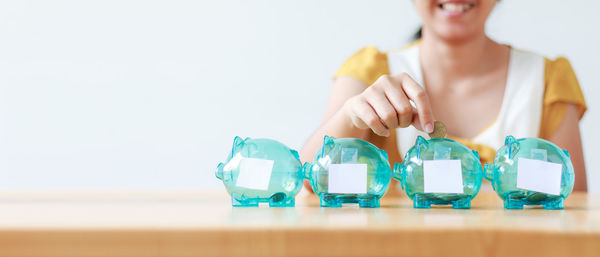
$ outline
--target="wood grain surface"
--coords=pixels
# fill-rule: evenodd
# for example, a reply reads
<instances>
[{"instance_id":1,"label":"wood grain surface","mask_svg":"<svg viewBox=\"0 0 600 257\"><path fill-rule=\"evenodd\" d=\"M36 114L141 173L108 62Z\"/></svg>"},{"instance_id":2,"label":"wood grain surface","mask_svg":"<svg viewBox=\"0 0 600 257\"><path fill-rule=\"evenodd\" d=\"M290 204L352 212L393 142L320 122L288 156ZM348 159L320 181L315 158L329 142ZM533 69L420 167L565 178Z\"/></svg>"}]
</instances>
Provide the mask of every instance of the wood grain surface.
<instances>
[{"instance_id":1,"label":"wood grain surface","mask_svg":"<svg viewBox=\"0 0 600 257\"><path fill-rule=\"evenodd\" d=\"M431 209L413 209L411 201L404 196L387 197L382 200L381 209L362 209L352 205L336 208L320 208L316 196L303 193L298 196L295 208L232 208L225 190L212 192L202 191L136 191L0 192L0 256L42 256L46 257L127 256L536 256L600 256L600 196L574 192L565 202L565 210L543 210L537 207L520 210L503 210L501 201L494 192L482 192L474 199L471 210L455 210L448 207L435 207Z\"/></svg>"}]
</instances>

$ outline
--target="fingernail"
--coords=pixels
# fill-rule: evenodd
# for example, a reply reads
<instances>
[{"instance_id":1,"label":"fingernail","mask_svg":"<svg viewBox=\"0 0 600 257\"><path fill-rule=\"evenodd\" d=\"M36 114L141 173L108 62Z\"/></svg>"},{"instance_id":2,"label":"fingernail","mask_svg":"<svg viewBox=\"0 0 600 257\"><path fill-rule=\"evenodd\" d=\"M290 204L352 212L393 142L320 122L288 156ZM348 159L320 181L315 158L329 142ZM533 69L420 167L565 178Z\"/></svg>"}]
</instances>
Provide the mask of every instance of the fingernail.
<instances>
[{"instance_id":1,"label":"fingernail","mask_svg":"<svg viewBox=\"0 0 600 257\"><path fill-rule=\"evenodd\" d=\"M434 127L433 123L427 123L425 126L425 132L430 133L432 133L434 129Z\"/></svg>"}]
</instances>

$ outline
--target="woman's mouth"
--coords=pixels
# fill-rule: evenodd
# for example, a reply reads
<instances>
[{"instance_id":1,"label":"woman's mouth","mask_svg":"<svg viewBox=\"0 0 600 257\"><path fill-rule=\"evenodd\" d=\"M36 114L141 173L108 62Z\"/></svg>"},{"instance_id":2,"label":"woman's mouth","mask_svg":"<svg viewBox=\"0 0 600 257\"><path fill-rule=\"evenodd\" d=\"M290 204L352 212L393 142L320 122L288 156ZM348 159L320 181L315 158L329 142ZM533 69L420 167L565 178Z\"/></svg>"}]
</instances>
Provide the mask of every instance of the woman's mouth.
<instances>
[{"instance_id":1,"label":"woman's mouth","mask_svg":"<svg viewBox=\"0 0 600 257\"><path fill-rule=\"evenodd\" d=\"M474 7L474 3L458 2L444 2L446 3L442 3L438 4L439 9L440 8L446 13L450 15L458 15L462 14L466 12Z\"/></svg>"}]
</instances>

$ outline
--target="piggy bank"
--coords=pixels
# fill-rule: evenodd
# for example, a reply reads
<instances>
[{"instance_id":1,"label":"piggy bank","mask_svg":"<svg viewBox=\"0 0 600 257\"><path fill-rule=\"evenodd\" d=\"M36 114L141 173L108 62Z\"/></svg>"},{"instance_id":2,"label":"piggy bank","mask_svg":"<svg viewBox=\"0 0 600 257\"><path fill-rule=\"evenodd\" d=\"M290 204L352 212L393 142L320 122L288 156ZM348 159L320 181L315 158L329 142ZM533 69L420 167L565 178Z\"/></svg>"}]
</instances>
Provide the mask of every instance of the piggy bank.
<instances>
[{"instance_id":1,"label":"piggy bank","mask_svg":"<svg viewBox=\"0 0 600 257\"><path fill-rule=\"evenodd\" d=\"M509 209L521 209L526 205L542 205L543 209L563 209L563 200L571 193L574 183L574 173L569 154L566 150L561 149L551 142L537 138L529 138L515 139L512 135L505 138L505 145L498 150L493 163L485 165L485 178L491 182L494 189L504 202L504 208Z\"/></svg>"},{"instance_id":2,"label":"piggy bank","mask_svg":"<svg viewBox=\"0 0 600 257\"><path fill-rule=\"evenodd\" d=\"M446 205L451 204L454 209L470 209L471 200L476 196L481 186L483 176L483 172L478 153L453 140L442 138L434 138L427 140L419 135L414 146L405 154L404 161L394 166L393 175L395 179L399 180L402 187L413 202L414 208L428 208L432 205Z\"/></svg>"},{"instance_id":3,"label":"piggy bank","mask_svg":"<svg viewBox=\"0 0 600 257\"><path fill-rule=\"evenodd\" d=\"M293 207L295 203L295 196L301 189L303 181L302 165L297 152L278 142L270 139L254 139L235 137L231 153L225 162L218 165L216 173L216 177L222 181L231 197L233 206L257 206L261 202L268 202L270 207Z\"/></svg>"},{"instance_id":4,"label":"piggy bank","mask_svg":"<svg viewBox=\"0 0 600 257\"><path fill-rule=\"evenodd\" d=\"M391 170L386 152L363 140L352 138L346 138L336 139L325 135L323 146L317 151L313 163L305 163L304 168L305 179L308 179L313 190L319 197L321 207L341 207L343 203L358 203L359 207L375 208L379 207L379 199L387 192L391 179Z\"/></svg>"}]
</instances>

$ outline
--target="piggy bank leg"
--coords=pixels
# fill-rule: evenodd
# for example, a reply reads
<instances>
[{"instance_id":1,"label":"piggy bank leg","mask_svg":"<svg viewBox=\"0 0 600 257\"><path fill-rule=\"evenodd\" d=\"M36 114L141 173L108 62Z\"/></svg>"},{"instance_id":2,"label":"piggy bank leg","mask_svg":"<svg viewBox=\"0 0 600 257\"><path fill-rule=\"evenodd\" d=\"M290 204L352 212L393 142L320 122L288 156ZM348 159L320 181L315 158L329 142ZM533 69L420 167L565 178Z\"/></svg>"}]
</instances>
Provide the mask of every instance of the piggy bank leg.
<instances>
[{"instance_id":1,"label":"piggy bank leg","mask_svg":"<svg viewBox=\"0 0 600 257\"><path fill-rule=\"evenodd\" d=\"M248 199L243 195L233 194L231 195L232 199L232 206L237 207L257 207L259 204L257 200L255 199Z\"/></svg>"},{"instance_id":2,"label":"piggy bank leg","mask_svg":"<svg viewBox=\"0 0 600 257\"><path fill-rule=\"evenodd\" d=\"M295 201L293 197L286 196L284 193L276 193L269 198L269 206L272 207L294 207L295 205Z\"/></svg>"},{"instance_id":3,"label":"piggy bank leg","mask_svg":"<svg viewBox=\"0 0 600 257\"><path fill-rule=\"evenodd\" d=\"M342 202L337 199L334 195L328 194L322 194L320 198L320 206L323 207L342 207Z\"/></svg>"},{"instance_id":4,"label":"piggy bank leg","mask_svg":"<svg viewBox=\"0 0 600 257\"><path fill-rule=\"evenodd\" d=\"M504 201L504 208L507 209L523 209L525 204L522 198L515 198L507 197Z\"/></svg>"},{"instance_id":5,"label":"piggy bank leg","mask_svg":"<svg viewBox=\"0 0 600 257\"><path fill-rule=\"evenodd\" d=\"M470 209L471 205L471 200L469 197L465 197L463 198L452 202L452 208L455 209Z\"/></svg>"},{"instance_id":6,"label":"piggy bank leg","mask_svg":"<svg viewBox=\"0 0 600 257\"><path fill-rule=\"evenodd\" d=\"M415 194L413 200L413 207L416 208L430 208L431 204L431 201L421 194Z\"/></svg>"},{"instance_id":7,"label":"piggy bank leg","mask_svg":"<svg viewBox=\"0 0 600 257\"><path fill-rule=\"evenodd\" d=\"M543 209L564 209L564 198L561 197L557 199L552 201L549 201L543 204Z\"/></svg>"},{"instance_id":8,"label":"piggy bank leg","mask_svg":"<svg viewBox=\"0 0 600 257\"><path fill-rule=\"evenodd\" d=\"M360 208L379 208L380 206L380 202L378 197L374 196L366 196L368 197L360 198L358 202Z\"/></svg>"}]
</instances>

